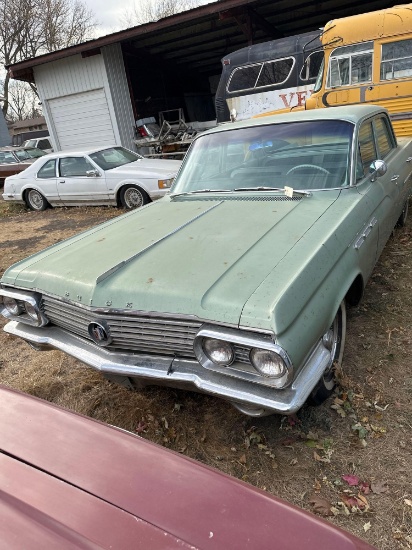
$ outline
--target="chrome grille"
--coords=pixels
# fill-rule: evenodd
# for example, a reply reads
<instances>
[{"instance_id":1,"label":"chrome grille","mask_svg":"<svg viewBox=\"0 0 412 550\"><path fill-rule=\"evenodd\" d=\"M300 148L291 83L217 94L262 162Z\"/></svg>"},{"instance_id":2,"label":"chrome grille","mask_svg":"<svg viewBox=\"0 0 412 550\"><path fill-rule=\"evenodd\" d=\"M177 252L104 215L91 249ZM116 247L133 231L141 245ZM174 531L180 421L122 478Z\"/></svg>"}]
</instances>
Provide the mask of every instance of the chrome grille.
<instances>
[{"instance_id":1,"label":"chrome grille","mask_svg":"<svg viewBox=\"0 0 412 550\"><path fill-rule=\"evenodd\" d=\"M198 321L182 320L165 317L154 317L142 314L132 315L111 313L96 313L84 308L57 300L43 295L43 308L45 314L52 324L90 340L88 329L89 323L98 319L106 321L110 327L112 342L106 349L115 350L173 355L194 358L193 341L203 322Z\"/></svg>"},{"instance_id":2,"label":"chrome grille","mask_svg":"<svg viewBox=\"0 0 412 550\"><path fill-rule=\"evenodd\" d=\"M203 323L196 320L183 320L170 317L151 316L142 314L117 314L112 312L102 313L96 313L91 310L58 300L47 296L43 296L42 303L43 311L52 324L86 339L91 340L88 331L88 324L98 319L106 321L110 327L112 342L106 349L127 352L139 352L156 354L173 355L189 358L195 358L193 347L193 342L198 331ZM244 363L249 363L249 349L235 346L235 360Z\"/></svg>"}]
</instances>

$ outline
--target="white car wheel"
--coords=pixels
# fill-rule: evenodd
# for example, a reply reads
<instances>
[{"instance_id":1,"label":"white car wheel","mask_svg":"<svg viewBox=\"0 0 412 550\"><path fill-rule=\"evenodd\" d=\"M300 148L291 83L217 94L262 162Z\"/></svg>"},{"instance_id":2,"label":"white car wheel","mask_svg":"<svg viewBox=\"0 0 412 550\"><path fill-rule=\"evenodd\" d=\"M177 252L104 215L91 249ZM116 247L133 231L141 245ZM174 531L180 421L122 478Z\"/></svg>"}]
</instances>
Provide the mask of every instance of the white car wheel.
<instances>
[{"instance_id":1,"label":"white car wheel","mask_svg":"<svg viewBox=\"0 0 412 550\"><path fill-rule=\"evenodd\" d=\"M123 207L127 209L133 209L138 208L148 203L150 200L148 196L145 191L134 185L126 185L121 189L120 196L120 200Z\"/></svg>"},{"instance_id":2,"label":"white car wheel","mask_svg":"<svg viewBox=\"0 0 412 550\"><path fill-rule=\"evenodd\" d=\"M30 190L26 192L25 201L28 207L32 210L37 211L42 211L44 210L49 206L47 201L40 192L34 189L30 189Z\"/></svg>"}]
</instances>

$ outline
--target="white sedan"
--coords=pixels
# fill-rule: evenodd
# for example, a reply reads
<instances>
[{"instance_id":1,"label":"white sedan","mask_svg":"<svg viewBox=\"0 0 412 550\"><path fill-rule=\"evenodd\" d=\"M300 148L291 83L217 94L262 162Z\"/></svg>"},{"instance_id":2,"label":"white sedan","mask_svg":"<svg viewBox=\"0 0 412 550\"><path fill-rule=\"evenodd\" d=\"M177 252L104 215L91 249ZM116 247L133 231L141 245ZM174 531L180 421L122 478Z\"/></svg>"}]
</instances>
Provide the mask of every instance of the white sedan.
<instances>
[{"instance_id":1,"label":"white sedan","mask_svg":"<svg viewBox=\"0 0 412 550\"><path fill-rule=\"evenodd\" d=\"M164 195L168 190L181 165L181 160L148 159L120 146L77 152L57 152L41 157L29 167L18 174L5 178L3 200L24 203L33 210L40 211L50 206L71 206L83 204L94 205L117 205L128 209L137 208Z\"/></svg>"}]
</instances>

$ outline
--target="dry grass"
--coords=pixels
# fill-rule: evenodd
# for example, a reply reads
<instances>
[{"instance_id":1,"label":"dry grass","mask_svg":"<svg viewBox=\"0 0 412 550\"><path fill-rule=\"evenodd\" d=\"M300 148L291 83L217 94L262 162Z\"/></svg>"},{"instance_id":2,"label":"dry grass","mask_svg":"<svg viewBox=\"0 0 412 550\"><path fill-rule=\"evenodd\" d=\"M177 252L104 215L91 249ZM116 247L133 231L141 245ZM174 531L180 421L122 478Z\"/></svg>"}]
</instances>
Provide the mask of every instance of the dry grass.
<instances>
[{"instance_id":1,"label":"dry grass","mask_svg":"<svg viewBox=\"0 0 412 550\"><path fill-rule=\"evenodd\" d=\"M364 299L360 307L349 310L347 343L336 403L331 399L319 408L304 407L295 418L275 416L258 419L247 418L225 403L208 396L164 388L153 388L132 392L108 382L97 373L59 352L37 353L16 339L0 333L0 382L100 420L137 432L144 437L201 461L277 495L303 508L310 509L309 498L315 493L328 500L343 512L339 504L351 488L340 478L345 474L356 474L363 482L387 483L387 491L364 494L370 508L365 511L357 510L330 517L330 521L356 534L382 550L412 549L412 508L408 503L412 498L411 473L412 425L412 372L410 366L412 335L412 283L410 277L412 266L412 224L391 238L367 287ZM110 208L58 209L38 213L18 212L4 217L0 201L0 272L15 261L85 228L117 215L119 211Z\"/></svg>"}]
</instances>

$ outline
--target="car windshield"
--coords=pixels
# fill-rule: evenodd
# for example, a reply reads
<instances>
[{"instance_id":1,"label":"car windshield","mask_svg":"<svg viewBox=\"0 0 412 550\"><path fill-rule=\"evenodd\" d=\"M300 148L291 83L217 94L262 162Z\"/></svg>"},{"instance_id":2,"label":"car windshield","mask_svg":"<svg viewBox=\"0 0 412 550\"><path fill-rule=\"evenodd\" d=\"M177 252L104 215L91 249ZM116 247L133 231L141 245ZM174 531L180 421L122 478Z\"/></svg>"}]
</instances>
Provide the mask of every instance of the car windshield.
<instances>
[{"instance_id":1,"label":"car windshield","mask_svg":"<svg viewBox=\"0 0 412 550\"><path fill-rule=\"evenodd\" d=\"M110 148L106 148L94 153L90 154L90 158L103 170L109 170L127 164L134 162L143 158L143 157L129 150L122 147L112 147Z\"/></svg>"},{"instance_id":2,"label":"car windshield","mask_svg":"<svg viewBox=\"0 0 412 550\"><path fill-rule=\"evenodd\" d=\"M13 153L9 151L0 151L0 163L5 164L17 163L17 160Z\"/></svg>"},{"instance_id":3,"label":"car windshield","mask_svg":"<svg viewBox=\"0 0 412 550\"><path fill-rule=\"evenodd\" d=\"M45 155L46 153L41 150L36 148L31 148L33 149L26 149L18 150L14 151L15 155L22 161L31 159L38 158Z\"/></svg>"},{"instance_id":4,"label":"car windshield","mask_svg":"<svg viewBox=\"0 0 412 550\"><path fill-rule=\"evenodd\" d=\"M29 140L25 140L27 141L23 142L22 147L29 147L33 148L36 147L36 141L35 139L31 139Z\"/></svg>"},{"instance_id":5,"label":"car windshield","mask_svg":"<svg viewBox=\"0 0 412 550\"><path fill-rule=\"evenodd\" d=\"M328 189L349 185L349 161L354 125L348 122L339 120L312 121L272 124L236 129L230 129L201 136L194 142L172 189L172 194L188 193L196 191L238 191L254 189L261 191L266 191L271 188L282 189L286 186L298 190L307 190Z\"/></svg>"}]
</instances>

